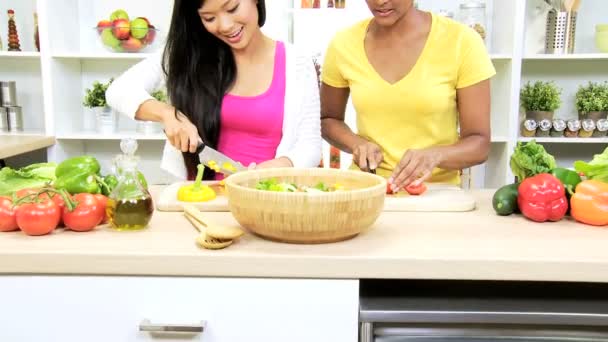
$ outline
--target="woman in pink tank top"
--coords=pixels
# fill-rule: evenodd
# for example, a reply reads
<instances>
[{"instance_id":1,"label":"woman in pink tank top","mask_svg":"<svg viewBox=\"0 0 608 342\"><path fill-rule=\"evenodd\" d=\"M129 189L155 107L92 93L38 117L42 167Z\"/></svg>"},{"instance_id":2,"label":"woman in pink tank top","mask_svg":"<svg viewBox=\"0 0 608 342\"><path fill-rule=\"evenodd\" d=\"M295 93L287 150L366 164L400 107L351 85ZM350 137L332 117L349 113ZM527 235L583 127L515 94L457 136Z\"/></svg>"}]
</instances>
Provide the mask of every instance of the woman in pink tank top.
<instances>
[{"instance_id":1,"label":"woman in pink tank top","mask_svg":"<svg viewBox=\"0 0 608 342\"><path fill-rule=\"evenodd\" d=\"M215 148L245 165L256 164L260 167L293 167L293 156L297 155L292 149L290 157L276 155L278 146L282 140L286 89L286 49L283 43L275 41L260 31L266 20L265 0L175 0L170 28L161 64L171 105L147 98L138 105L134 116L136 120L161 121L169 142L182 153L188 178L192 179L196 173L196 167L200 161L195 151L200 142ZM119 78L113 94L118 106L128 111L135 107L133 101L120 102L124 96L141 100L143 88L126 89L129 83ZM213 179L216 175L210 170L205 170L204 179ZM118 89L123 90L123 94L118 95ZM298 131L290 129L291 134Z\"/></svg>"}]
</instances>

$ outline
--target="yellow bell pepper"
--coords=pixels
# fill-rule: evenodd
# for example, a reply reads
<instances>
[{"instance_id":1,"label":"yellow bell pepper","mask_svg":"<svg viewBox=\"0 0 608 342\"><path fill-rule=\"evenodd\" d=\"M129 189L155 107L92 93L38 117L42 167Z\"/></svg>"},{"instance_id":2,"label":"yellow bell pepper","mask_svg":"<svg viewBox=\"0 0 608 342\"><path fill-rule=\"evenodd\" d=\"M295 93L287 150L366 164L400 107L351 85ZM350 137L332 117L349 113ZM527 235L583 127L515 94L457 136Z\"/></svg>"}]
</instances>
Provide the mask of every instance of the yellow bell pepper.
<instances>
[{"instance_id":1,"label":"yellow bell pepper","mask_svg":"<svg viewBox=\"0 0 608 342\"><path fill-rule=\"evenodd\" d=\"M216 195L215 191L208 186L201 184L204 168L202 164L197 165L197 175L194 183L189 185L185 185L179 188L177 194L177 200L184 202L200 202L209 201L215 199Z\"/></svg>"}]
</instances>

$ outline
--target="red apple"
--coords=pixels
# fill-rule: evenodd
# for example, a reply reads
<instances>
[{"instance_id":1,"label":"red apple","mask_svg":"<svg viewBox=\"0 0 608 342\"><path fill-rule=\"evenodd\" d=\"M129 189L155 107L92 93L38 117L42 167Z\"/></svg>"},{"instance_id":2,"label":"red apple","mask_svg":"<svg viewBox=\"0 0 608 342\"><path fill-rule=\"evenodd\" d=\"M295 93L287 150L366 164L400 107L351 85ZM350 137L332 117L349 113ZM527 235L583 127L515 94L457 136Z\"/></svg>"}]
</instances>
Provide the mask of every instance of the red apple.
<instances>
[{"instance_id":1,"label":"red apple","mask_svg":"<svg viewBox=\"0 0 608 342\"><path fill-rule=\"evenodd\" d=\"M97 27L98 34L100 34L102 33L104 29L109 28L112 26L112 22L108 20L102 20L98 22Z\"/></svg>"},{"instance_id":2,"label":"red apple","mask_svg":"<svg viewBox=\"0 0 608 342\"><path fill-rule=\"evenodd\" d=\"M112 22L113 27L113 31L112 31L114 35L117 39L124 40L128 39L130 36L130 22L126 19L117 19Z\"/></svg>"},{"instance_id":3,"label":"red apple","mask_svg":"<svg viewBox=\"0 0 608 342\"><path fill-rule=\"evenodd\" d=\"M147 34L142 40L143 43L147 45L152 44L155 38L156 34L156 30L154 26L153 25L149 25L149 29Z\"/></svg>"},{"instance_id":4,"label":"red apple","mask_svg":"<svg viewBox=\"0 0 608 342\"><path fill-rule=\"evenodd\" d=\"M138 39L133 37L129 37L127 40L123 40L121 43L121 47L122 47L124 51L131 52L136 52L140 51L143 47L143 46L142 42Z\"/></svg>"}]
</instances>

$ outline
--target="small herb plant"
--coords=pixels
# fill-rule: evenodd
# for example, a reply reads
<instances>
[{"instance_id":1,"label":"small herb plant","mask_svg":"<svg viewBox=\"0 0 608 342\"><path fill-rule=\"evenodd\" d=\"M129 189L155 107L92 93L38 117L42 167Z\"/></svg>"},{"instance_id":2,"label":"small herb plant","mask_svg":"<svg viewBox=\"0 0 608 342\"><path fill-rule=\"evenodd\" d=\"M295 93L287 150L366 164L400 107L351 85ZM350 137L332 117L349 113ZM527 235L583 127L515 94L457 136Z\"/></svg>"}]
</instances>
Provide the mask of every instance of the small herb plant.
<instances>
[{"instance_id":1,"label":"small herb plant","mask_svg":"<svg viewBox=\"0 0 608 342\"><path fill-rule=\"evenodd\" d=\"M528 81L521 90L520 95L521 104L526 111L542 111L553 112L561 106L561 98L560 98L562 90L552 82L537 81L532 84Z\"/></svg>"},{"instance_id":2,"label":"small herb plant","mask_svg":"<svg viewBox=\"0 0 608 342\"><path fill-rule=\"evenodd\" d=\"M158 90L154 92L150 95L158 101L167 103L167 96L165 92L161 90Z\"/></svg>"},{"instance_id":3,"label":"small herb plant","mask_svg":"<svg viewBox=\"0 0 608 342\"><path fill-rule=\"evenodd\" d=\"M84 106L89 108L100 107L105 107L107 104L105 94L108 88L113 81L112 77L107 84L96 81L93 82L92 89L87 88L85 91L86 92L84 97L83 104Z\"/></svg>"},{"instance_id":4,"label":"small herb plant","mask_svg":"<svg viewBox=\"0 0 608 342\"><path fill-rule=\"evenodd\" d=\"M601 84L593 82L589 82L587 86L580 86L576 94L576 107L579 112L585 113L599 111L608 111L608 84L605 82Z\"/></svg>"}]
</instances>

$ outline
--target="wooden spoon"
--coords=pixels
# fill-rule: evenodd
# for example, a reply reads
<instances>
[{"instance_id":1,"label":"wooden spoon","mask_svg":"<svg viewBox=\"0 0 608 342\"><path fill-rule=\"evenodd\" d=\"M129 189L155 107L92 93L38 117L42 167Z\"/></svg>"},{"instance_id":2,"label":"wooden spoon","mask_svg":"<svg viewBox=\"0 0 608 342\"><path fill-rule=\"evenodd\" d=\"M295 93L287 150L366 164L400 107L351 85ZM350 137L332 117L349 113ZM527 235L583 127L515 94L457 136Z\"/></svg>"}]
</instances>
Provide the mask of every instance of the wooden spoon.
<instances>
[{"instance_id":1,"label":"wooden spoon","mask_svg":"<svg viewBox=\"0 0 608 342\"><path fill-rule=\"evenodd\" d=\"M195 207L191 205L184 205L184 214L200 232L208 237L223 241L228 240L234 240L240 237L244 234L243 230L237 227L230 227L211 223L203 217L203 214Z\"/></svg>"}]
</instances>

